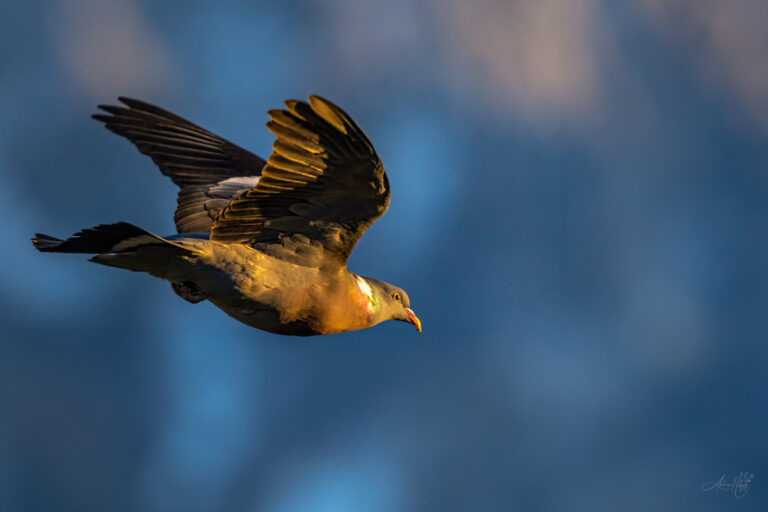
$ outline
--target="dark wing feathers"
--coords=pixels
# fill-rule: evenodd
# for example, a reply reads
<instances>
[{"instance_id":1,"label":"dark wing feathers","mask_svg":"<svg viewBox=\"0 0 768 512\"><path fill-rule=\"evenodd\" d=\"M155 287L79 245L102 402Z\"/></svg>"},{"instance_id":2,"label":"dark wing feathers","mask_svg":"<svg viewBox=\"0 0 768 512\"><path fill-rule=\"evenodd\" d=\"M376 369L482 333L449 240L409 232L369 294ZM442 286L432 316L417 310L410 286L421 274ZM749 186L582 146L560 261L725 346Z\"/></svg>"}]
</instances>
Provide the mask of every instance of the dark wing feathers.
<instances>
[{"instance_id":1,"label":"dark wing feathers","mask_svg":"<svg viewBox=\"0 0 768 512\"><path fill-rule=\"evenodd\" d=\"M174 218L179 233L204 232L210 232L213 222L221 210L227 206L231 201L253 187L258 181L259 177L239 177L229 178L220 182L207 185L184 186L179 192L178 205Z\"/></svg>"},{"instance_id":2,"label":"dark wing feathers","mask_svg":"<svg viewBox=\"0 0 768 512\"><path fill-rule=\"evenodd\" d=\"M266 163L259 157L166 110L137 100L121 97L122 106L99 106L105 113L92 116L113 132L128 138L143 153L151 157L165 175L180 187L175 220L178 233L211 232L211 239L222 242L251 244L265 250L290 243L320 243L326 255L333 255L337 261L345 262L361 234L386 211L390 196L389 185L383 167L370 142L356 123L342 110L330 102L317 96L309 96L309 103L293 100L285 101L285 110L270 110L267 127L276 137L272 154Z\"/></svg>"},{"instance_id":3,"label":"dark wing feathers","mask_svg":"<svg viewBox=\"0 0 768 512\"><path fill-rule=\"evenodd\" d=\"M211 231L211 240L232 243L248 243L267 250L270 244L286 243L286 239L301 240L311 239L321 242L326 252L345 262L357 241L366 229L386 211L390 196L389 184L381 162L370 142L358 125L342 110L330 102L317 96L309 96L309 103L291 100L285 102L286 110L270 110L267 127L277 138L258 184L228 205L218 216Z\"/></svg>"},{"instance_id":4,"label":"dark wing feathers","mask_svg":"<svg viewBox=\"0 0 768 512\"><path fill-rule=\"evenodd\" d=\"M227 197L221 194L209 195L208 191L219 183L234 177L258 177L265 163L263 159L188 121L183 118L158 107L133 99L121 97L118 99L127 107L100 105L101 109L109 114L94 114L93 118L105 123L107 129L130 140L142 153L151 157L165 175L169 176L181 189L175 219L178 232L208 232L220 210L240 192L254 186L254 181L246 186L231 190L233 194Z\"/></svg>"}]
</instances>

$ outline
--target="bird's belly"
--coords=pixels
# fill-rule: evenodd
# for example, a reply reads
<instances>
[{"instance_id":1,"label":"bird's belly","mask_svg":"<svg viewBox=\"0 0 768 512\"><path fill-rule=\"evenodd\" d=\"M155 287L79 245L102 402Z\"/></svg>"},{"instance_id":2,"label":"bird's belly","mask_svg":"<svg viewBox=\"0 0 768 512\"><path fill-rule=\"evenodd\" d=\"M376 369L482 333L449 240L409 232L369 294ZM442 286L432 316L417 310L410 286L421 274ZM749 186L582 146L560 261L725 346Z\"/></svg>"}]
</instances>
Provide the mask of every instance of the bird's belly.
<instances>
[{"instance_id":1,"label":"bird's belly","mask_svg":"<svg viewBox=\"0 0 768 512\"><path fill-rule=\"evenodd\" d=\"M285 320L277 309L269 305L256 302L240 303L235 304L212 297L208 299L230 316L249 326L272 333L285 335L306 336L321 334L315 327L315 323L310 319Z\"/></svg>"},{"instance_id":2,"label":"bird's belly","mask_svg":"<svg viewBox=\"0 0 768 512\"><path fill-rule=\"evenodd\" d=\"M214 255L209 263L201 268L195 283L207 295L208 300L232 317L247 325L273 333L302 336L336 333L359 329L369 326L360 315L350 314L357 310L344 293L339 293L346 283L335 276L322 276L319 269L299 266L274 261L248 248L245 254L226 252Z\"/></svg>"},{"instance_id":3,"label":"bird's belly","mask_svg":"<svg viewBox=\"0 0 768 512\"><path fill-rule=\"evenodd\" d=\"M218 300L215 296L208 299L226 313L237 320L245 324L258 329L277 334L300 336L309 336L344 332L361 329L369 326L359 321L354 315L340 314L328 315L329 311L308 308L297 311L288 309L278 309L271 305L254 301L246 301L235 303Z\"/></svg>"}]
</instances>

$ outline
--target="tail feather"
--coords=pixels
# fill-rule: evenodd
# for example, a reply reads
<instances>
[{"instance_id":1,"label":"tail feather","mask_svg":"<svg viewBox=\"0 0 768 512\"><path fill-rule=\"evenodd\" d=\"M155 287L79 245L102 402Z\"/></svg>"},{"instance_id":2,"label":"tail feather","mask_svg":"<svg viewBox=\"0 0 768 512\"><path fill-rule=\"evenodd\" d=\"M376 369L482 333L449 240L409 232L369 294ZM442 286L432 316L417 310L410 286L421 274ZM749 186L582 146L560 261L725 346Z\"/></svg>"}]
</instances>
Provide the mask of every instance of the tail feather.
<instances>
[{"instance_id":1,"label":"tail feather","mask_svg":"<svg viewBox=\"0 0 768 512\"><path fill-rule=\"evenodd\" d=\"M36 233L34 238L32 238L32 242L37 249L44 252L49 252L53 250L61 244L63 240L57 238L42 234Z\"/></svg>"},{"instance_id":2,"label":"tail feather","mask_svg":"<svg viewBox=\"0 0 768 512\"><path fill-rule=\"evenodd\" d=\"M83 230L64 240L38 233L32 240L36 248L42 252L83 253L95 254L89 261L109 266L140 272L146 272L154 276L174 282L189 281L194 264L191 257L197 254L196 250L172 242L128 223L121 222L113 224L103 225Z\"/></svg>"},{"instance_id":3,"label":"tail feather","mask_svg":"<svg viewBox=\"0 0 768 512\"><path fill-rule=\"evenodd\" d=\"M32 240L35 247L42 252L83 253L98 254L123 253L133 251L140 247L153 246L172 246L184 251L188 250L160 237L126 222L119 222L114 224L105 224L83 230L64 240L38 233Z\"/></svg>"}]
</instances>

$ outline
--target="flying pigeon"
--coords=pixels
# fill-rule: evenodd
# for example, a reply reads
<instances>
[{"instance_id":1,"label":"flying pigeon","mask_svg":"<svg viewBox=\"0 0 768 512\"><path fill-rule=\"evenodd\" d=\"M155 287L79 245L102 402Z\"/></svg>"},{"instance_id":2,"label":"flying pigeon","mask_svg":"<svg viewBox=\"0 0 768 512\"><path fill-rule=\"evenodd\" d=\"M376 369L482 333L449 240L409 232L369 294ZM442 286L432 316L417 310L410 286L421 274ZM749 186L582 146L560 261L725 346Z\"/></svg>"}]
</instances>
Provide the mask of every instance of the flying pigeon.
<instances>
[{"instance_id":1,"label":"flying pigeon","mask_svg":"<svg viewBox=\"0 0 768 512\"><path fill-rule=\"evenodd\" d=\"M382 164L368 138L348 114L326 99L311 94L307 101L287 100L284 109L269 110L267 128L277 137L267 161L168 111L137 100L119 97L124 106L98 106L104 113L92 115L113 132L127 138L180 188L175 215L177 234L161 237L123 221L83 230L64 240L37 233L32 241L41 252L89 253L95 263L147 273L170 282L175 293L192 303L208 300L232 317L252 327L279 334L305 336L345 332L367 328L389 319L411 323L421 333L421 322L410 308L409 296L402 289L382 281L350 272L346 265L353 248L366 229L385 213L390 200L390 186Z\"/></svg>"}]
</instances>

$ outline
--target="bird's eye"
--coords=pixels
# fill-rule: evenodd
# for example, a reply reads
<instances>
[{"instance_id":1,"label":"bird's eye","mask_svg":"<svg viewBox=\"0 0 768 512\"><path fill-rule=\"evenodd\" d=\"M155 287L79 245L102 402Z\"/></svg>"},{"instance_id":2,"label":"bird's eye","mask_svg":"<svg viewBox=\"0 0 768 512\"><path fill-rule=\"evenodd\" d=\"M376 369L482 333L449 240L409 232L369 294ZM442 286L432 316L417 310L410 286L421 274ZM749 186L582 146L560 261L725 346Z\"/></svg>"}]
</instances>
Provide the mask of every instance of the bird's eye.
<instances>
[{"instance_id":1,"label":"bird's eye","mask_svg":"<svg viewBox=\"0 0 768 512\"><path fill-rule=\"evenodd\" d=\"M396 301L400 301L401 298L399 293L395 293L393 296L394 300Z\"/></svg>"}]
</instances>

